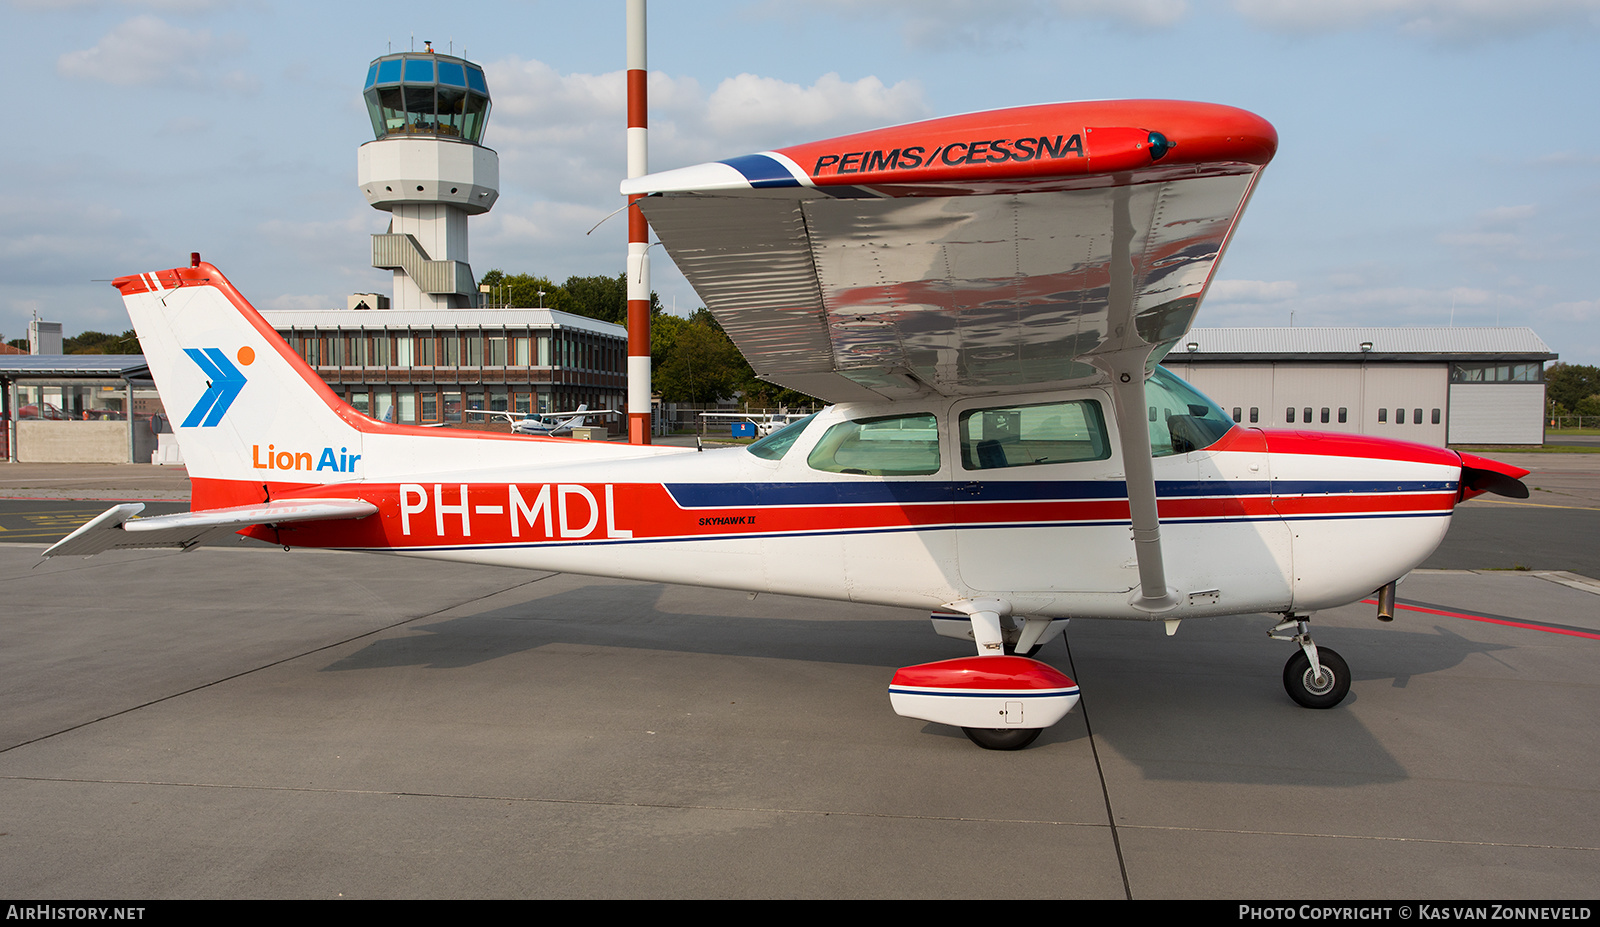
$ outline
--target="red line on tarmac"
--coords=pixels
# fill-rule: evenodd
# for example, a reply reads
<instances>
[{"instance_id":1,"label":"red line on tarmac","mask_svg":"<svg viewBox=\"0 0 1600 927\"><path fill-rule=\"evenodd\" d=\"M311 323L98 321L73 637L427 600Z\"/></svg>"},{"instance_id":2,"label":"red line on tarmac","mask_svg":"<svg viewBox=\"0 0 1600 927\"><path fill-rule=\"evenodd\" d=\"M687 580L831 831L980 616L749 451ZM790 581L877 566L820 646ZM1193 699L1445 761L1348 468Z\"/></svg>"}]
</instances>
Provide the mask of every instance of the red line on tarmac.
<instances>
[{"instance_id":1,"label":"red line on tarmac","mask_svg":"<svg viewBox=\"0 0 1600 927\"><path fill-rule=\"evenodd\" d=\"M1540 624L1447 611L1443 610L1397 603L1395 608L1406 610L1501 625L1580 637L1600 641L1600 633L1595 633ZM1376 599L1364 599L1361 604L1376 604Z\"/></svg>"}]
</instances>

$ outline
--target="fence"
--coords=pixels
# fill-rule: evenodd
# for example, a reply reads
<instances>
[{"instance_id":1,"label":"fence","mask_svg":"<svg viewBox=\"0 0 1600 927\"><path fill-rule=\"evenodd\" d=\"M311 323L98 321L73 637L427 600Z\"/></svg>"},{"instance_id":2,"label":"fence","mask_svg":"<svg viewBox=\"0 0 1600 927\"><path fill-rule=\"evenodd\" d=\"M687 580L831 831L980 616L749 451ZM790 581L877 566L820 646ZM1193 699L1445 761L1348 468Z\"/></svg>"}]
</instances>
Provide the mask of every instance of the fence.
<instances>
[{"instance_id":1,"label":"fence","mask_svg":"<svg viewBox=\"0 0 1600 927\"><path fill-rule=\"evenodd\" d=\"M775 409L747 407L737 404L695 403L658 403L654 408L654 435L681 434L695 434L704 437L730 437L734 419L708 419L700 417L702 412L747 415L757 419L773 413L810 414L821 408L821 404Z\"/></svg>"},{"instance_id":2,"label":"fence","mask_svg":"<svg viewBox=\"0 0 1600 927\"><path fill-rule=\"evenodd\" d=\"M1584 429L1600 429L1600 416L1586 415L1556 415L1546 418L1546 427L1551 430Z\"/></svg>"}]
</instances>

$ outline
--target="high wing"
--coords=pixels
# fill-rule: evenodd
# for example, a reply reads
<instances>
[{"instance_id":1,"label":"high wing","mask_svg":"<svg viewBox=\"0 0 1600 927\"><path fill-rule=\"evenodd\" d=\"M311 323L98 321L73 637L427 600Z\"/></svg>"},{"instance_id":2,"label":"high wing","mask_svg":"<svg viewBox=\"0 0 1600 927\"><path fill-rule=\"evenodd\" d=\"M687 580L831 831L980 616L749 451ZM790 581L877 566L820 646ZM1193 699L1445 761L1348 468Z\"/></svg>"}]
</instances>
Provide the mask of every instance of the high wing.
<instances>
[{"instance_id":1,"label":"high wing","mask_svg":"<svg viewBox=\"0 0 1600 927\"><path fill-rule=\"evenodd\" d=\"M1181 591L1167 586L1145 408L1144 378L1186 332L1258 178L1276 150L1276 131L1262 118L1232 107L1171 101L1105 101L1040 105L944 118L690 167L624 182L670 253L761 378L834 402L998 394L1109 382L1121 441L1140 586L1132 605L1151 614L1169 611L1181 601Z\"/></svg>"},{"instance_id":2,"label":"high wing","mask_svg":"<svg viewBox=\"0 0 1600 927\"><path fill-rule=\"evenodd\" d=\"M833 402L1009 392L1091 382L1105 375L1095 355L1134 349L1158 360L1187 330L1243 208L1278 142L1271 124L1245 111L1218 105L1164 101L1115 101L1040 105L938 119L668 171L624 182L622 193L646 195L639 205L671 255L762 378Z\"/></svg>"}]
</instances>

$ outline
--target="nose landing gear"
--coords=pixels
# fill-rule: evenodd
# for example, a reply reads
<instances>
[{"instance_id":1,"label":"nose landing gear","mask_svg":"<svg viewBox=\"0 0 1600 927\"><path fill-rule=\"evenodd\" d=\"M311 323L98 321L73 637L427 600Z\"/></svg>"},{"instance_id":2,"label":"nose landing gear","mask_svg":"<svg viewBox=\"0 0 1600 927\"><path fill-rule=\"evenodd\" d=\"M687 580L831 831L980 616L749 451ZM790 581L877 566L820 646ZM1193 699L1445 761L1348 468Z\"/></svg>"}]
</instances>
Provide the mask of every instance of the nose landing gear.
<instances>
[{"instance_id":1,"label":"nose landing gear","mask_svg":"<svg viewBox=\"0 0 1600 927\"><path fill-rule=\"evenodd\" d=\"M1308 618L1295 616L1277 625L1268 633L1273 639L1291 641L1300 645L1300 650L1291 656L1284 668L1283 679L1285 688L1289 696L1303 708L1326 709L1334 707L1343 701L1350 689L1350 673L1347 662L1336 652L1328 648L1319 648L1310 637ZM1284 635L1291 628L1298 632L1291 636Z\"/></svg>"}]
</instances>

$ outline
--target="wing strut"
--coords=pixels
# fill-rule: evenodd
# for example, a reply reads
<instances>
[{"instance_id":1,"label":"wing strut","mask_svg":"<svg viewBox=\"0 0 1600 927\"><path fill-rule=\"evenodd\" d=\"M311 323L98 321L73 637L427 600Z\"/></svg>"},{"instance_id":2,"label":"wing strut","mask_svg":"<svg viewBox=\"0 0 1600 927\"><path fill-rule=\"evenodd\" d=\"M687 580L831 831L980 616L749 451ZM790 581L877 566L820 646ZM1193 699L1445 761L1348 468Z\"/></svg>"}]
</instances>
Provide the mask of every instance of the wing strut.
<instances>
[{"instance_id":1,"label":"wing strut","mask_svg":"<svg viewBox=\"0 0 1600 927\"><path fill-rule=\"evenodd\" d=\"M1135 608L1152 613L1166 612L1181 603L1178 591L1167 587L1160 536L1160 527L1145 398L1145 369L1149 348L1143 352L1127 351L1105 357L1105 369L1110 374L1115 415L1118 429L1141 589L1131 603Z\"/></svg>"},{"instance_id":2,"label":"wing strut","mask_svg":"<svg viewBox=\"0 0 1600 927\"><path fill-rule=\"evenodd\" d=\"M1132 253L1130 247L1135 234L1129 208L1130 187L1123 184L1113 198L1111 258L1109 268L1108 307L1110 318L1120 320L1109 340L1111 349L1092 358L1094 364L1110 376L1141 588L1130 605L1153 614L1168 611L1180 603L1179 593L1166 585L1150 439L1147 422L1146 371L1153 345L1141 338L1135 318Z\"/></svg>"}]
</instances>

